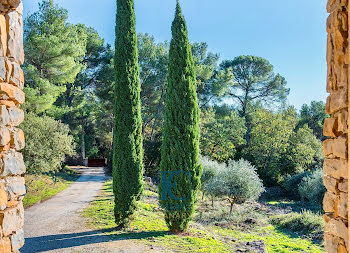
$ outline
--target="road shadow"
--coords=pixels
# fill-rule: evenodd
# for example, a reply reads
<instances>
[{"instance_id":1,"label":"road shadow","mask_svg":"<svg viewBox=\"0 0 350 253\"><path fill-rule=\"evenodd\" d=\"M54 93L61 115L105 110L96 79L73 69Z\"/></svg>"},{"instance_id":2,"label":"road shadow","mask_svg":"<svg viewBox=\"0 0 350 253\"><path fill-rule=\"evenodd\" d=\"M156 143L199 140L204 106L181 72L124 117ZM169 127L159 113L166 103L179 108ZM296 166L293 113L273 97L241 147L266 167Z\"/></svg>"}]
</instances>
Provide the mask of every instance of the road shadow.
<instances>
[{"instance_id":1,"label":"road shadow","mask_svg":"<svg viewBox=\"0 0 350 253\"><path fill-rule=\"evenodd\" d=\"M94 182L105 182L107 178L103 175L94 175L92 174L86 175L87 174L83 175L76 180L76 183Z\"/></svg>"},{"instance_id":2,"label":"road shadow","mask_svg":"<svg viewBox=\"0 0 350 253\"><path fill-rule=\"evenodd\" d=\"M159 232L160 231L140 232L127 232L116 235L106 235L105 233L116 231L116 227L111 229L108 229L91 231L78 233L62 234L43 236L30 238L26 238L24 247L21 249L21 253L28 253L41 252L68 248L86 245L107 242L136 239L143 239L153 237L160 237L164 236L169 233L165 231Z\"/></svg>"}]
</instances>

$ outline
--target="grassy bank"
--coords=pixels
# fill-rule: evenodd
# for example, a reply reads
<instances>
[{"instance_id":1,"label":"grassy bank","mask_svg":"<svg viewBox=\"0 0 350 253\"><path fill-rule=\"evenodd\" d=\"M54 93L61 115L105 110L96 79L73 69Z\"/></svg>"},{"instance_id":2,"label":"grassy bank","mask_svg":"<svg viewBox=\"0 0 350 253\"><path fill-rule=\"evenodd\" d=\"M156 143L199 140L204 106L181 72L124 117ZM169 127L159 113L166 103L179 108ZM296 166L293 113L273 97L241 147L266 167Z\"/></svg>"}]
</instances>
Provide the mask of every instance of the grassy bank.
<instances>
[{"instance_id":1,"label":"grassy bank","mask_svg":"<svg viewBox=\"0 0 350 253\"><path fill-rule=\"evenodd\" d=\"M142 199L139 204L138 210L134 220L130 228L122 231L118 231L114 230L112 181L105 183L101 194L84 212L89 224L96 229L103 229L117 240L140 240L151 249L154 247L164 249L168 252L251 252L250 248L251 242L264 241L266 245L268 252L311 252L313 253L324 252L321 242L316 242L311 239L299 235L290 230L282 228L271 221L271 217L277 214L270 210L267 205L263 205L255 203L250 203L243 205L237 205L232 216L228 217L228 207L226 203L219 201L215 202L213 208L209 200L200 201L197 210L194 221L187 232L182 234L175 234L169 233L163 218L163 213L158 204L156 190L154 186L148 186Z\"/></svg>"},{"instance_id":2,"label":"grassy bank","mask_svg":"<svg viewBox=\"0 0 350 253\"><path fill-rule=\"evenodd\" d=\"M56 173L56 175L40 174L42 175L25 175L25 179L27 187L27 194L23 200L23 204L25 208L30 206L40 201L48 199L58 193L64 190L79 177L79 174L73 170L66 167L60 172Z\"/></svg>"}]
</instances>

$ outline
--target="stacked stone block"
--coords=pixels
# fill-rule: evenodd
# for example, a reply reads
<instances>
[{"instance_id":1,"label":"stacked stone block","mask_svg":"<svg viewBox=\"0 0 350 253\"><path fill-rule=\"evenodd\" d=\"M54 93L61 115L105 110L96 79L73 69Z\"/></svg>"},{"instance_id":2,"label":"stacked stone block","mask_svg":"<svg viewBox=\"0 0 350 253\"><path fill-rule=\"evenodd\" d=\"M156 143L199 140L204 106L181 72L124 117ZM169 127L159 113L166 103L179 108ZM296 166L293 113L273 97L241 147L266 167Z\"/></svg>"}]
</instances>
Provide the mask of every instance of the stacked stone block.
<instances>
[{"instance_id":1,"label":"stacked stone block","mask_svg":"<svg viewBox=\"0 0 350 253\"><path fill-rule=\"evenodd\" d=\"M24 63L23 40L23 22L22 18L23 6L20 0L0 0L0 252L17 252L24 244L23 224L24 220L24 212L22 200L26 192L24 180L25 167L22 154L19 151L24 148L24 135L22 130L18 128L19 124L24 120L24 114L19 106L25 102L25 96L22 90L24 85L24 76L22 71L20 65Z\"/></svg>"},{"instance_id":2,"label":"stacked stone block","mask_svg":"<svg viewBox=\"0 0 350 253\"><path fill-rule=\"evenodd\" d=\"M324 184L327 190L324 199L324 208L325 232L324 236L325 242L325 248L327 252L336 253L349 252L348 203L348 181L349 159L348 149L349 143L348 139L349 85L349 0L328 0L327 10L330 14L327 21L328 42L327 51L328 74L327 79L327 90L330 94L327 100L326 109L326 113L331 114L330 118L326 119L324 129L324 135L330 137L324 143L324 154L326 157L324 164Z\"/></svg>"}]
</instances>

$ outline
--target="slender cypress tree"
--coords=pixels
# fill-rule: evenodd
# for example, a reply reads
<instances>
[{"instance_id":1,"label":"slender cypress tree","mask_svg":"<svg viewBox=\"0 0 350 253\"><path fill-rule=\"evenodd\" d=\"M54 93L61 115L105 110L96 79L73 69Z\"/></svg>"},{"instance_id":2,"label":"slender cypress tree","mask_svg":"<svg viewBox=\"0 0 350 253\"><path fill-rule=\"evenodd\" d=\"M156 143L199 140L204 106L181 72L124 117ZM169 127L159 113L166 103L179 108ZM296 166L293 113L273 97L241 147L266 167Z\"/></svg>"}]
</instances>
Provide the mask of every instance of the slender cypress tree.
<instances>
[{"instance_id":1,"label":"slender cypress tree","mask_svg":"<svg viewBox=\"0 0 350 253\"><path fill-rule=\"evenodd\" d=\"M182 14L179 2L177 1L176 13L172 26L172 38L170 46L169 59L169 71L166 102L166 110L165 123L163 131L163 135L161 167L161 179L159 193L160 202L165 211L165 220L170 230L178 232L183 231L187 228L193 214L197 189L199 188L200 182L201 167L199 165L199 109L197 97L197 87L194 66L185 20Z\"/></svg>"},{"instance_id":2,"label":"slender cypress tree","mask_svg":"<svg viewBox=\"0 0 350 253\"><path fill-rule=\"evenodd\" d=\"M115 198L115 222L123 228L128 225L136 208L136 201L139 199L143 189L143 183L142 179L143 171L142 124L141 112L139 71L138 60L137 37L135 29L135 25L134 0L117 0L115 59L116 82L115 87L115 116L113 164L113 187Z\"/></svg>"}]
</instances>

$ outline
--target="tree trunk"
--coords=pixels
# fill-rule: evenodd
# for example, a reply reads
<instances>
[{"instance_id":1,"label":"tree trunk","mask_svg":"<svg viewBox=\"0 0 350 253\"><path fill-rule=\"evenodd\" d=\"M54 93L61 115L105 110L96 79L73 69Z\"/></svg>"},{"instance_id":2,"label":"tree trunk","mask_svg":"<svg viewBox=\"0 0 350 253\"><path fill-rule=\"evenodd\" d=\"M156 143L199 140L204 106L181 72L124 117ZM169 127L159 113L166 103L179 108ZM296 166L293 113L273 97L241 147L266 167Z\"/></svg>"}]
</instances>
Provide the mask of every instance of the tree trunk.
<instances>
[{"instance_id":1,"label":"tree trunk","mask_svg":"<svg viewBox=\"0 0 350 253\"><path fill-rule=\"evenodd\" d=\"M81 151L82 159L84 160L86 158L85 143L85 137L84 124L82 124L81 139Z\"/></svg>"},{"instance_id":2,"label":"tree trunk","mask_svg":"<svg viewBox=\"0 0 350 253\"><path fill-rule=\"evenodd\" d=\"M214 208L214 197L212 195L212 208Z\"/></svg>"},{"instance_id":3,"label":"tree trunk","mask_svg":"<svg viewBox=\"0 0 350 253\"><path fill-rule=\"evenodd\" d=\"M244 138L246 142L246 147L248 147L250 142L251 128L250 120L249 116L247 112L248 102L249 104L249 99L248 94L249 96L249 91L248 88L245 92L244 102L242 106L242 117L243 117L245 121L245 125L247 129L246 133Z\"/></svg>"},{"instance_id":4,"label":"tree trunk","mask_svg":"<svg viewBox=\"0 0 350 253\"><path fill-rule=\"evenodd\" d=\"M230 202L230 216L231 216L233 211L233 207L234 203L232 202Z\"/></svg>"},{"instance_id":5,"label":"tree trunk","mask_svg":"<svg viewBox=\"0 0 350 253\"><path fill-rule=\"evenodd\" d=\"M230 217L232 214L233 210L233 206L235 203L235 197L231 197L233 198L229 198L228 200L230 204Z\"/></svg>"}]
</instances>

